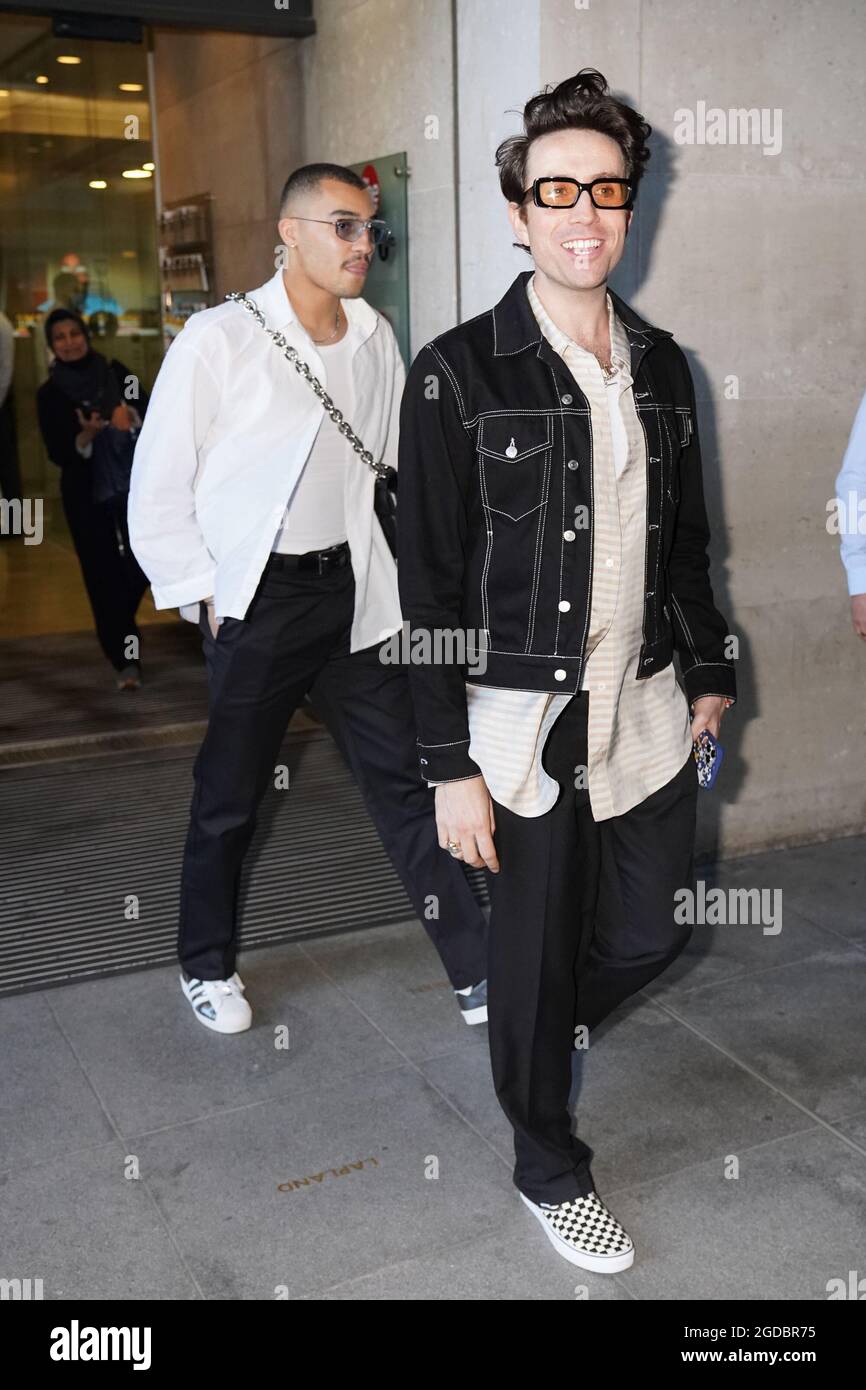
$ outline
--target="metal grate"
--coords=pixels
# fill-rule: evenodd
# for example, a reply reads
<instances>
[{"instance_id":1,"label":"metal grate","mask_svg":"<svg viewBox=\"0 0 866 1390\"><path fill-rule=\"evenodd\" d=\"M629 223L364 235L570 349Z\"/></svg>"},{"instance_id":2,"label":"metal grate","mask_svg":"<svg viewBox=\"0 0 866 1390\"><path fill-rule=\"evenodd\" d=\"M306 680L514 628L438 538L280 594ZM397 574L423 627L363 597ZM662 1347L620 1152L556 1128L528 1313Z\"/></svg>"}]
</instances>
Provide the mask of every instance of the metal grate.
<instances>
[{"instance_id":1,"label":"metal grate","mask_svg":"<svg viewBox=\"0 0 866 1390\"><path fill-rule=\"evenodd\" d=\"M193 784L191 773L195 747L116 753L0 772L0 815L3 870L0 879L0 995L173 963L176 958L176 920L181 862ZM409 920L414 911L367 815L361 795L329 735L312 733L288 735L280 756L290 769L291 791L266 793L241 880L240 909L244 949ZM479 902L488 902L483 871L465 870ZM129 894L138 899L139 920L126 920L125 907Z\"/></svg>"}]
</instances>

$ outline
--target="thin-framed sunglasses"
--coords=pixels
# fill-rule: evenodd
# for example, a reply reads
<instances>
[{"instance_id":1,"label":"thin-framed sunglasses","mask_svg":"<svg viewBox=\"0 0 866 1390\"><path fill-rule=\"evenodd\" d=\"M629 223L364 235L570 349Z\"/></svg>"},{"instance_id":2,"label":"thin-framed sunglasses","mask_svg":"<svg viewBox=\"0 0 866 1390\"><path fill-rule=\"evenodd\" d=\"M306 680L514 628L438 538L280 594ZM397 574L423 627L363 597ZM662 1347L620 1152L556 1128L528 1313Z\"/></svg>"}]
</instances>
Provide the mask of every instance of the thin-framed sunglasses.
<instances>
[{"instance_id":1,"label":"thin-framed sunglasses","mask_svg":"<svg viewBox=\"0 0 866 1390\"><path fill-rule=\"evenodd\" d=\"M536 178L531 186L523 191L523 202L531 192L536 207L569 208L575 206L584 190L588 191L593 205L600 209L617 209L630 207L633 199L633 185L627 180L604 178L598 178L586 183L567 177L559 178L551 176Z\"/></svg>"},{"instance_id":2,"label":"thin-framed sunglasses","mask_svg":"<svg viewBox=\"0 0 866 1390\"><path fill-rule=\"evenodd\" d=\"M391 230L388 225L383 219L374 219L366 220L354 218L320 219L297 217L295 220L315 222L333 226L338 237L348 242L353 242L360 238L364 229L370 230L374 245L378 246L388 239Z\"/></svg>"}]
</instances>

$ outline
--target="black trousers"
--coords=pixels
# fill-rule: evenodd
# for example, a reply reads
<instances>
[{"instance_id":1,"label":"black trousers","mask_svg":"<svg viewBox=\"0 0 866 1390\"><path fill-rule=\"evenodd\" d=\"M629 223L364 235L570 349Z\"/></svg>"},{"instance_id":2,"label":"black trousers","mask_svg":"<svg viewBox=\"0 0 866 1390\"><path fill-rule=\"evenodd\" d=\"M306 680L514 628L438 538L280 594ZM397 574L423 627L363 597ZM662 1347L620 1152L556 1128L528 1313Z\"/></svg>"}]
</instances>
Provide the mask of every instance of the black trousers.
<instances>
[{"instance_id":1,"label":"black trousers","mask_svg":"<svg viewBox=\"0 0 866 1390\"><path fill-rule=\"evenodd\" d=\"M684 947L693 929L674 923L674 890L692 886L697 780L692 756L670 782L624 815L595 822L586 789L575 789L575 766L587 764L588 693L575 694L548 733L541 766L561 784L557 802L545 815L520 817L494 801L500 873L492 876L488 980L489 1041L495 1091L514 1129L515 1155L514 1182L532 1201L558 1203L592 1191L591 1148L571 1132L569 1106L576 1032L583 1024L587 1034L622 1001L661 973Z\"/></svg>"},{"instance_id":2,"label":"black trousers","mask_svg":"<svg viewBox=\"0 0 866 1390\"><path fill-rule=\"evenodd\" d=\"M142 641L135 615L149 582L130 548L126 498L116 504L96 504L92 501L89 462L66 464L61 475L61 494L64 511L78 559L93 614L97 637L104 654L118 672L131 662L126 655L126 643L130 636L137 637L139 654Z\"/></svg>"},{"instance_id":3,"label":"black trousers","mask_svg":"<svg viewBox=\"0 0 866 1390\"><path fill-rule=\"evenodd\" d=\"M487 966L487 924L460 863L439 848L432 795L418 772L415 724L406 668L381 663L378 645L349 653L355 584L351 565L319 573L284 568L270 556L244 620L226 617L213 638L202 603L200 620L209 680L209 724L193 768L195 783L182 871L178 955L188 974L203 979L229 978L234 972L237 946L237 895L242 862L255 828L257 808L270 781L290 716L308 693L349 763L386 850L456 990L484 980ZM432 894L438 901L438 918L425 915Z\"/></svg>"}]
</instances>

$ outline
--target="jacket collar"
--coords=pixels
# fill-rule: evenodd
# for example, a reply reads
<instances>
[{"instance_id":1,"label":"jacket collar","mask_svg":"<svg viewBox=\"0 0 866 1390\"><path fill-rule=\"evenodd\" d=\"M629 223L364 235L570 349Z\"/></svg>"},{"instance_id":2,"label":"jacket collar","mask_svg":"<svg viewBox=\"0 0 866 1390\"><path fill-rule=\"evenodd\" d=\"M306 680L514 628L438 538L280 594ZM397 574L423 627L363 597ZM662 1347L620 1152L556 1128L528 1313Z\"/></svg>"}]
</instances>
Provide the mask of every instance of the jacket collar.
<instances>
[{"instance_id":1,"label":"jacket collar","mask_svg":"<svg viewBox=\"0 0 866 1390\"><path fill-rule=\"evenodd\" d=\"M276 331L284 331L287 326L294 324L303 335L307 333L298 319L285 288L282 270L278 268L273 276L261 286L248 292L248 296L254 300L264 315L268 327ZM362 298L344 298L340 301L346 315L350 331L356 334L359 343L364 341L376 328L379 316L376 310Z\"/></svg>"},{"instance_id":2,"label":"jacket collar","mask_svg":"<svg viewBox=\"0 0 866 1390\"><path fill-rule=\"evenodd\" d=\"M492 310L494 342L494 356L512 355L530 346L538 346L543 334L528 299L526 285L534 271L528 270L518 274L506 293ZM640 351L657 339L673 337L671 332L651 325L643 319L612 290L608 288L615 311L625 326L631 348Z\"/></svg>"}]
</instances>

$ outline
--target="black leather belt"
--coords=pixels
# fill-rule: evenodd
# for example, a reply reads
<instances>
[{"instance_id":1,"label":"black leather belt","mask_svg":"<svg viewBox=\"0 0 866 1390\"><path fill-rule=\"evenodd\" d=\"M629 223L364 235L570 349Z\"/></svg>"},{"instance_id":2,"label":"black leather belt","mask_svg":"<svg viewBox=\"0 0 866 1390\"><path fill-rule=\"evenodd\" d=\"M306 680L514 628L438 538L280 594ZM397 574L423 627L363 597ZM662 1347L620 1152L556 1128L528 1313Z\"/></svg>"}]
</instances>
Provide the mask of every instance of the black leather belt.
<instances>
[{"instance_id":1,"label":"black leather belt","mask_svg":"<svg viewBox=\"0 0 866 1390\"><path fill-rule=\"evenodd\" d=\"M266 567L304 571L314 571L321 574L329 570L342 568L350 563L349 542L346 541L319 551L314 551L298 554L271 552Z\"/></svg>"}]
</instances>

